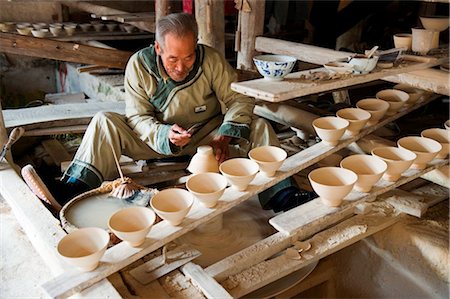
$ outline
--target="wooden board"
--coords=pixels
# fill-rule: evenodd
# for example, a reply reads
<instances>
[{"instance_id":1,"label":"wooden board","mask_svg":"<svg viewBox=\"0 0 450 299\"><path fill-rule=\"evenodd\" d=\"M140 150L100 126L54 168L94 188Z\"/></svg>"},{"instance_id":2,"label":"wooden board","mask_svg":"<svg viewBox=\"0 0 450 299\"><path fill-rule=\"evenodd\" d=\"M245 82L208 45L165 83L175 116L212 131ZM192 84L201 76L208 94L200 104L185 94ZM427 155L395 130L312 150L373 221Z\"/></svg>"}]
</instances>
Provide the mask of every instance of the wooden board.
<instances>
[{"instance_id":1,"label":"wooden board","mask_svg":"<svg viewBox=\"0 0 450 299\"><path fill-rule=\"evenodd\" d=\"M232 83L231 87L234 91L259 99L271 102L279 102L288 100L293 98L305 96L318 93L342 88L381 79L385 77L407 72L419 70L441 64L447 59L441 58L426 63L408 62L404 65L388 69L383 69L377 68L369 74L357 75L350 75L346 77L330 80L312 81L301 78L308 75L312 72L321 71L327 72L326 68L319 68L312 70L297 72L289 74L281 81L271 81L264 78L247 81L237 82Z\"/></svg>"},{"instance_id":2,"label":"wooden board","mask_svg":"<svg viewBox=\"0 0 450 299\"><path fill-rule=\"evenodd\" d=\"M361 215L357 215L337 225L332 228L319 233L309 240L312 245L311 250L304 252L300 260L294 260L288 259L284 254L245 270L231 278L238 283L236 287L227 290L234 298L238 298L304 267L338 251L394 224L400 219L400 215L385 215L379 216ZM221 283L226 288L228 280ZM265 271L260 270L265 268Z\"/></svg>"},{"instance_id":3,"label":"wooden board","mask_svg":"<svg viewBox=\"0 0 450 299\"><path fill-rule=\"evenodd\" d=\"M93 16L94 18L99 17L103 20L110 20L119 22L124 23L140 21L144 21L152 23L156 22L155 21L155 13L153 12L135 12L137 13L132 13L114 14L98 16L94 14Z\"/></svg>"},{"instance_id":4,"label":"wooden board","mask_svg":"<svg viewBox=\"0 0 450 299\"><path fill-rule=\"evenodd\" d=\"M191 263L189 263L184 266L181 269L185 276L191 279L191 281L196 287L200 289L207 298L213 299L220 298L229 299L233 298L221 285L210 276L198 265Z\"/></svg>"},{"instance_id":5,"label":"wooden board","mask_svg":"<svg viewBox=\"0 0 450 299\"><path fill-rule=\"evenodd\" d=\"M201 254L198 250L194 249L184 243L183 245L179 246L174 249L167 252L165 262L163 255L161 255L150 260L130 271L129 270L130 275L134 277L138 281L142 284L147 284L191 261L201 255Z\"/></svg>"},{"instance_id":6,"label":"wooden board","mask_svg":"<svg viewBox=\"0 0 450 299\"><path fill-rule=\"evenodd\" d=\"M132 54L132 52L108 49L100 48L67 42L14 34L8 33L0 33L0 52L58 60L78 63L93 64L116 68L124 69L129 58Z\"/></svg>"},{"instance_id":7,"label":"wooden board","mask_svg":"<svg viewBox=\"0 0 450 299\"><path fill-rule=\"evenodd\" d=\"M2 111L6 128L8 129L20 126L24 127L26 131L33 129L49 129L49 127L81 125L88 124L93 116L100 111L109 111L121 114L125 113L125 102L90 102L88 103L83 103L59 105L50 105L37 107L16 109L7 109Z\"/></svg>"},{"instance_id":8,"label":"wooden board","mask_svg":"<svg viewBox=\"0 0 450 299\"><path fill-rule=\"evenodd\" d=\"M377 196L394 189L399 186L415 179L426 173L449 163L449 160L436 159L429 163L427 169L421 170L409 169L403 173L401 178L396 182L389 182L382 179L373 187L370 193L364 193L353 190L345 198L342 204L338 207L331 207L324 205L321 201L320 197L313 200L307 203L292 209L269 220L269 223L279 231L289 235L292 235L310 225L316 225L317 222L324 221L329 215L333 215L353 208L358 204L365 201L373 201Z\"/></svg>"}]
</instances>

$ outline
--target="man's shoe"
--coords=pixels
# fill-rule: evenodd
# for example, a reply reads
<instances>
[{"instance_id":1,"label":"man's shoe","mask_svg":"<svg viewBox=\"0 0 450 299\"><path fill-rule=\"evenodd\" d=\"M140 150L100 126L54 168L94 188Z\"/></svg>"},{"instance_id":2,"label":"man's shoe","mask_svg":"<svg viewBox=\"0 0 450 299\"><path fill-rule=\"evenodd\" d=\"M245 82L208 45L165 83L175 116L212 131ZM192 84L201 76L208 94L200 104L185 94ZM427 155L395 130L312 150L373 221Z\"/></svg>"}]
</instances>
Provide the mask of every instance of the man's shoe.
<instances>
[{"instance_id":1,"label":"man's shoe","mask_svg":"<svg viewBox=\"0 0 450 299\"><path fill-rule=\"evenodd\" d=\"M51 206L57 211L61 210L61 205L56 200L40 177L35 170L32 165L27 165L22 168L21 173L24 180L33 193L41 200L47 204Z\"/></svg>"},{"instance_id":2,"label":"man's shoe","mask_svg":"<svg viewBox=\"0 0 450 299\"><path fill-rule=\"evenodd\" d=\"M277 213L277 212L286 211L310 201L319 196L315 192L311 192L304 190L302 190L294 186L290 186L279 191L271 198L267 205L268 208L273 209L273 211Z\"/></svg>"}]
</instances>

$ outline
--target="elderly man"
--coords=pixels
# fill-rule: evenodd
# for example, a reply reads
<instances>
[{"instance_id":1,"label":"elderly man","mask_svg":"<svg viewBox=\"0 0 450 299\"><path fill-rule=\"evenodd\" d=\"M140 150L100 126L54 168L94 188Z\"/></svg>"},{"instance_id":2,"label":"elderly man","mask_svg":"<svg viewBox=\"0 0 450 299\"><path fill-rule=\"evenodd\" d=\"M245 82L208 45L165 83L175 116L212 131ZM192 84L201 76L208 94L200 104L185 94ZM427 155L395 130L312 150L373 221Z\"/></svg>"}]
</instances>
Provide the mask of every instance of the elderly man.
<instances>
[{"instance_id":1,"label":"elderly man","mask_svg":"<svg viewBox=\"0 0 450 299\"><path fill-rule=\"evenodd\" d=\"M197 43L198 30L196 21L190 14L178 13L161 18L156 26L155 44L139 51L132 56L127 65L125 74L126 108L126 117L112 112L101 112L96 114L88 127L81 144L72 162L57 186L52 182L46 182L58 202L62 204L77 194L97 187L105 180L114 180L118 175L114 160L113 149L117 156L123 154L135 160L141 160L194 154L198 146L208 144L212 146L219 163L230 157L245 156L251 148L264 145L279 145L278 141L272 128L268 122L253 115L254 100L231 90L230 84L237 79L235 72L222 55L212 48ZM24 175L25 180L31 176Z\"/></svg>"}]
</instances>

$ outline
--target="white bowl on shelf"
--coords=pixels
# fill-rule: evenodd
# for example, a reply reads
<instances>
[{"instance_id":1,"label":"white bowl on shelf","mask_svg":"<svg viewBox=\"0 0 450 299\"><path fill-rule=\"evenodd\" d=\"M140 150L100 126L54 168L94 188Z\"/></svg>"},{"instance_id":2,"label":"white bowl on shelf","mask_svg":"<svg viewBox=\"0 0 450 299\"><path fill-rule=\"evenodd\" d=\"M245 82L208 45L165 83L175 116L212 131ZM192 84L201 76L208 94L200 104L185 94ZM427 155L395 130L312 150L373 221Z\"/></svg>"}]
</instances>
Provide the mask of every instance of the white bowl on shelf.
<instances>
[{"instance_id":1,"label":"white bowl on shelf","mask_svg":"<svg viewBox=\"0 0 450 299\"><path fill-rule=\"evenodd\" d=\"M161 191L156 194L152 198L150 202L152 208L159 217L169 222L170 225L174 226L178 226L189 212L194 202L193 195L188 191L183 189L177 188L169 188Z\"/></svg>"},{"instance_id":2,"label":"white bowl on shelf","mask_svg":"<svg viewBox=\"0 0 450 299\"><path fill-rule=\"evenodd\" d=\"M344 119L333 116L327 116L325 117L320 117L316 119L312 123L313 127L319 137L321 138L322 142L328 146L336 146L339 142L340 138L342 137L349 125L349 121Z\"/></svg>"}]
</instances>

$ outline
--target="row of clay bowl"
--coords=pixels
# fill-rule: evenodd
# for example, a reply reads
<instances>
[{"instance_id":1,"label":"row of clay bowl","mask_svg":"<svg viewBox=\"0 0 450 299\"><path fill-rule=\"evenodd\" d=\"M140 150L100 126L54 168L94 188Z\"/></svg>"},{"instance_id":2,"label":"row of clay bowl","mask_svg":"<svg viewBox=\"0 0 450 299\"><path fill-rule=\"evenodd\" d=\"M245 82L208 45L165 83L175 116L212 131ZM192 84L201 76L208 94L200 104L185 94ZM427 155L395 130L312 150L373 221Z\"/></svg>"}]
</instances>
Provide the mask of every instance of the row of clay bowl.
<instances>
[{"instance_id":1,"label":"row of clay bowl","mask_svg":"<svg viewBox=\"0 0 450 299\"><path fill-rule=\"evenodd\" d=\"M186 183L187 190L176 188L169 188L159 192L151 198L150 203L152 209L145 207L130 207L119 210L111 216L108 222L109 229L120 239L135 247L142 245L156 220L156 214L171 225L176 226L180 224L189 212L196 198L203 205L210 208L214 207L223 194L228 184L240 191L244 191L255 177L258 171L268 177L273 177L288 155L283 149L273 146L258 147L249 152L249 158L236 158L230 159L218 165L210 146L200 146L190 162L188 170L193 173ZM70 264L82 271L91 271L96 268L108 245L110 238L108 232L100 228L89 227L79 229L67 235L59 242L57 250L61 257Z\"/></svg>"},{"instance_id":2,"label":"row of clay bowl","mask_svg":"<svg viewBox=\"0 0 450 299\"><path fill-rule=\"evenodd\" d=\"M390 116L396 114L401 108L413 105L420 99L424 92L420 89L414 88L404 84L398 84L392 89L388 89L382 90L376 93L376 98L369 98L360 100L356 104L356 108L346 108L338 110L335 116L328 116L315 119L312 124L317 134L322 140L322 142L329 146L336 146L343 135L347 131L350 136L354 136L358 134L363 127L373 125L379 122L385 115Z\"/></svg>"},{"instance_id":3,"label":"row of clay bowl","mask_svg":"<svg viewBox=\"0 0 450 299\"><path fill-rule=\"evenodd\" d=\"M93 30L97 32L101 32L102 30L107 29L110 33L118 29L131 33L135 31L136 27L132 25L127 24L109 23L104 24L99 22L76 24L78 23L68 23L36 23L32 24L28 23L19 23L15 25L13 23L8 25L9 27L5 27L4 32L9 32L14 31L9 26L15 26L18 33L22 35L29 35L31 34L36 37L46 37L50 33L54 36L60 36L64 31L66 35L71 36L77 31L78 27L80 28L82 32L87 32Z\"/></svg>"},{"instance_id":4,"label":"row of clay bowl","mask_svg":"<svg viewBox=\"0 0 450 299\"><path fill-rule=\"evenodd\" d=\"M350 193L353 188L358 191L367 193L371 191L372 187L382 178L391 182L396 182L408 168L422 170L426 168L427 164L435 158L443 159L448 157L450 150L450 130L436 128L432 128L421 131L421 136L409 136L401 138L397 142L397 147L392 146L378 147L372 150L371 155L361 155L359 154L346 157L341 162L339 167L324 167L316 169L310 172L308 176L310 183L314 190L321 198L322 202L326 205L334 207L339 206L345 197Z\"/></svg>"}]
</instances>

